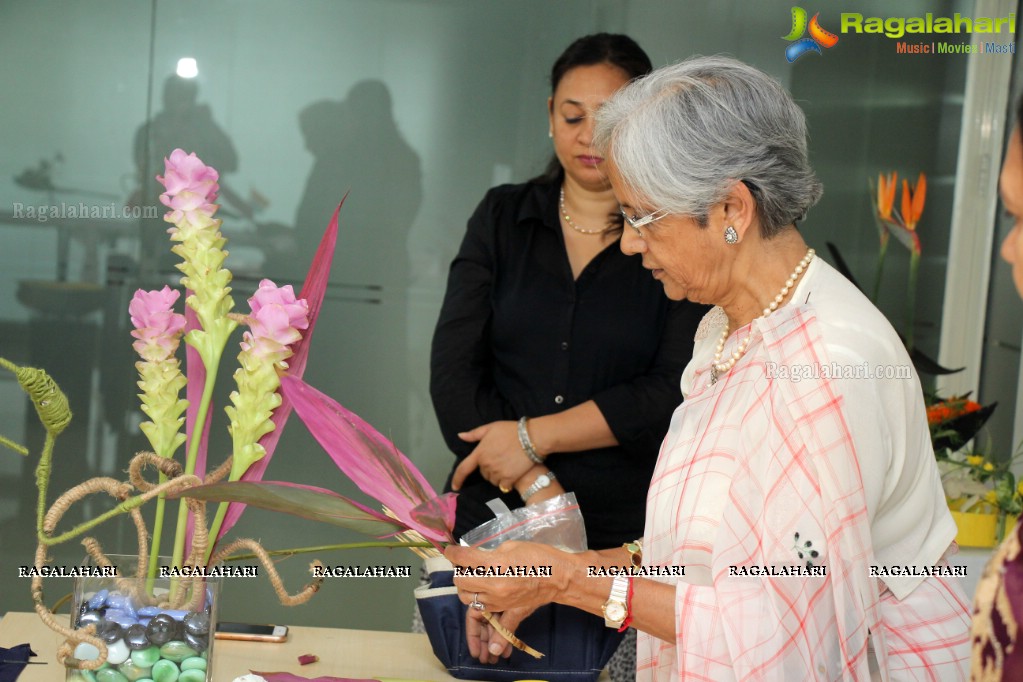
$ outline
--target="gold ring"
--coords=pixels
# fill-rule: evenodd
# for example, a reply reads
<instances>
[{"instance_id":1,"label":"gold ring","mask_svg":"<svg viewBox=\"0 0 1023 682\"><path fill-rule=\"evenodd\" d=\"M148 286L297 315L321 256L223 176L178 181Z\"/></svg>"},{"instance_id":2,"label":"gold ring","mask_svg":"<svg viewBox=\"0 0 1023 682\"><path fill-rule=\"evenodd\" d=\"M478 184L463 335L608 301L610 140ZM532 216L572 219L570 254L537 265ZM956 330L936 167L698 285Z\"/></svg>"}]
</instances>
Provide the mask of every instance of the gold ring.
<instances>
[{"instance_id":1,"label":"gold ring","mask_svg":"<svg viewBox=\"0 0 1023 682\"><path fill-rule=\"evenodd\" d=\"M502 493L506 494L510 492L511 492L511 488L510 488L503 485L499 486L499 488Z\"/></svg>"}]
</instances>

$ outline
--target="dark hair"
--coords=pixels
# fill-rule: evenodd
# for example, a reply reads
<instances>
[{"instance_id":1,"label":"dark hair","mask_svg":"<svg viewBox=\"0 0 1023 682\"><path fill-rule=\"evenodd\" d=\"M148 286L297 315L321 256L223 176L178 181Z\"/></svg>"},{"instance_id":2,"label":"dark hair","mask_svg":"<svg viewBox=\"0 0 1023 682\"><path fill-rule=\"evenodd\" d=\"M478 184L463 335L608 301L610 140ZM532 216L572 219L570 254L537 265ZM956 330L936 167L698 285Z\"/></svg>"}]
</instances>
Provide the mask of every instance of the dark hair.
<instances>
[{"instance_id":1,"label":"dark hair","mask_svg":"<svg viewBox=\"0 0 1023 682\"><path fill-rule=\"evenodd\" d=\"M634 40L623 34L598 33L579 38L566 48L553 64L550 76L551 94L555 92L563 77L573 68L601 64L607 64L621 69L631 80L652 72L652 65L648 56ZM532 181L553 183L561 181L563 170L556 156L553 154L543 173Z\"/></svg>"}]
</instances>

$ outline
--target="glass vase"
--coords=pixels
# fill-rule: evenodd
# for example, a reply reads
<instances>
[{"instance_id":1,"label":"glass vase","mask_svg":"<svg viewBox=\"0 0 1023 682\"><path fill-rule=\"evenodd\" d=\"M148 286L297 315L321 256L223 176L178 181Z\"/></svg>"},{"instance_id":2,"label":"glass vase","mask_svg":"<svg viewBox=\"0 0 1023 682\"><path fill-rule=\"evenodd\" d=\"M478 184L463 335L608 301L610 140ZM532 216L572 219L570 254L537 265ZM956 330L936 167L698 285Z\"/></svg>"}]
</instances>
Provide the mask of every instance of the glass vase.
<instances>
[{"instance_id":1,"label":"glass vase","mask_svg":"<svg viewBox=\"0 0 1023 682\"><path fill-rule=\"evenodd\" d=\"M127 555L107 555L115 571L107 570L108 575L75 578L71 623L74 630L94 623L97 636L108 645L107 659L99 669L92 671L68 667L66 682L136 682L143 679L158 682L213 682L213 647L220 583L220 577L180 577L180 572L166 570L170 563L169 557L161 557L153 579L137 577L138 557ZM99 658L98 648L83 642L75 648L74 659L89 660ZM94 569L97 565L89 558L82 564Z\"/></svg>"}]
</instances>

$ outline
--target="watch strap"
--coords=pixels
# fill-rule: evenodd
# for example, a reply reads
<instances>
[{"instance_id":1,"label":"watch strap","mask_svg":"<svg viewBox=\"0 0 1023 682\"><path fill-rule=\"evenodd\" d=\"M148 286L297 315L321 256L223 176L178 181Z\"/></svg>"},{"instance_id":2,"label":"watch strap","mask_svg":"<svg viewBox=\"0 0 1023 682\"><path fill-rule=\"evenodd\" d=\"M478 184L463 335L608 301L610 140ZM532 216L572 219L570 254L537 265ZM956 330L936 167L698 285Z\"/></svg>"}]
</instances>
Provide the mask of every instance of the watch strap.
<instances>
[{"instance_id":1,"label":"watch strap","mask_svg":"<svg viewBox=\"0 0 1023 682\"><path fill-rule=\"evenodd\" d=\"M544 474L541 474L521 495L523 502L528 502L528 499L543 489L550 486L551 483L557 479L553 471L549 471Z\"/></svg>"}]
</instances>

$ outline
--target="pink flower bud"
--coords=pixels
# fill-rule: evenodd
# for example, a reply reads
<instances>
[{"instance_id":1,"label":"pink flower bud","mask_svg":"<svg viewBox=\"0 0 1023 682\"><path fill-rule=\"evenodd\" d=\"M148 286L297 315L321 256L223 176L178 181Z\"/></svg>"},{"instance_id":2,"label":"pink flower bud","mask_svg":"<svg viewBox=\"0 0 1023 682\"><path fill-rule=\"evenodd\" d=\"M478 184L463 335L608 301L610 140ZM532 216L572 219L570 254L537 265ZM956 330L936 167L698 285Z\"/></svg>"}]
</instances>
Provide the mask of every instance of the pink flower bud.
<instances>
[{"instance_id":1,"label":"pink flower bud","mask_svg":"<svg viewBox=\"0 0 1023 682\"><path fill-rule=\"evenodd\" d=\"M185 322L184 315L173 312L173 305L181 294L165 285L162 290L156 291L137 290L128 306L132 324L136 328L130 333L138 340L132 345L143 359L150 361L159 361L171 356L176 350Z\"/></svg>"}]
</instances>

